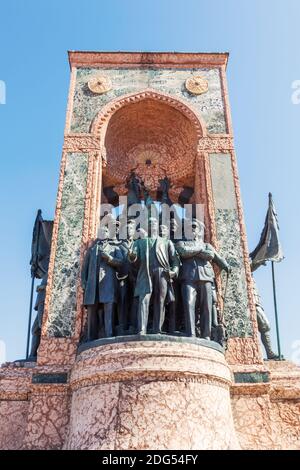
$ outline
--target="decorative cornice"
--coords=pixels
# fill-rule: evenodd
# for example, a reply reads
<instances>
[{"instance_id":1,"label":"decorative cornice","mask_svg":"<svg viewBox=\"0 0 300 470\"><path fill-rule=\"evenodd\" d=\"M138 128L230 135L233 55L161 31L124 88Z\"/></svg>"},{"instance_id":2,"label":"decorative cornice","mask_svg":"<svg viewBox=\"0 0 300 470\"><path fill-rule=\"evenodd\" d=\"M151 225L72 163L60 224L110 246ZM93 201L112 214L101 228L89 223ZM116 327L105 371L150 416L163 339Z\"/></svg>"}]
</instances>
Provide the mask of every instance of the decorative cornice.
<instances>
[{"instance_id":1,"label":"decorative cornice","mask_svg":"<svg viewBox=\"0 0 300 470\"><path fill-rule=\"evenodd\" d=\"M185 53L163 52L104 52L82 51L68 51L68 54L70 67L122 67L169 68L200 68L207 67L209 68L227 66L229 53Z\"/></svg>"},{"instance_id":2,"label":"decorative cornice","mask_svg":"<svg viewBox=\"0 0 300 470\"><path fill-rule=\"evenodd\" d=\"M300 390L299 386L296 385L298 384L290 384L284 383L281 385L273 385L270 390L270 399L273 401L280 400L295 400L299 401L300 397Z\"/></svg>"},{"instance_id":3,"label":"decorative cornice","mask_svg":"<svg viewBox=\"0 0 300 470\"><path fill-rule=\"evenodd\" d=\"M267 395L270 391L271 387L271 383L246 383L244 384L233 384L230 389L230 390L231 397L238 396L236 397L247 396L260 396Z\"/></svg>"},{"instance_id":4,"label":"decorative cornice","mask_svg":"<svg viewBox=\"0 0 300 470\"><path fill-rule=\"evenodd\" d=\"M69 389L69 384L32 384L30 394L30 398L36 396L40 398L41 396L58 395L65 395L69 394L70 388Z\"/></svg>"},{"instance_id":5,"label":"decorative cornice","mask_svg":"<svg viewBox=\"0 0 300 470\"><path fill-rule=\"evenodd\" d=\"M27 392L18 392L7 390L3 390L5 391L0 391L0 401L28 401L29 397L29 393Z\"/></svg>"},{"instance_id":6,"label":"decorative cornice","mask_svg":"<svg viewBox=\"0 0 300 470\"><path fill-rule=\"evenodd\" d=\"M99 372L91 375L88 377L83 377L73 381L72 380L70 385L73 392L84 387L93 386L105 383L125 382L136 381L142 381L145 383L156 381L166 381L190 383L199 383L222 387L222 388L229 389L231 383L227 380L223 378L205 374L196 374L184 372L163 371L135 370L126 370L122 371L114 371L110 373L103 373Z\"/></svg>"},{"instance_id":7,"label":"decorative cornice","mask_svg":"<svg viewBox=\"0 0 300 470\"><path fill-rule=\"evenodd\" d=\"M286 401L288 400L299 401L300 397L300 390L298 386L293 384L289 384L285 383L279 386L270 382L268 383L256 383L234 384L231 386L230 391L232 397L237 396L239 397L244 396L259 396L268 395L272 402L285 400Z\"/></svg>"},{"instance_id":8,"label":"decorative cornice","mask_svg":"<svg viewBox=\"0 0 300 470\"><path fill-rule=\"evenodd\" d=\"M68 133L70 134L65 135L64 141L63 150L67 152L74 152L83 151L100 150L100 139L94 135L86 134ZM198 147L198 151L219 152L224 152L232 150L234 149L233 137L229 136L221 136L211 135L199 139ZM97 117L93 124L92 131L97 134L100 128L103 121L100 117L100 123ZM111 109L105 111L106 119L109 114L116 110L115 105L109 108ZM97 120L99 124L95 124ZM123 103L121 103L121 108ZM130 101L132 103L131 98ZM173 107L174 103L172 103Z\"/></svg>"}]
</instances>

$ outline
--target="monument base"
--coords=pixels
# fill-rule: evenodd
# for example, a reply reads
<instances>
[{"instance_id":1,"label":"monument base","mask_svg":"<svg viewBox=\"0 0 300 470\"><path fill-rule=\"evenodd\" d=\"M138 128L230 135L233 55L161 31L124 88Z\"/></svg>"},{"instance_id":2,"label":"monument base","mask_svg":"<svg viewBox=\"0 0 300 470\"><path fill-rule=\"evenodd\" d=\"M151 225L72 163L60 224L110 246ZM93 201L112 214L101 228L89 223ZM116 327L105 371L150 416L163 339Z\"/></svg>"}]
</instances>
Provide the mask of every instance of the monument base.
<instances>
[{"instance_id":1,"label":"monument base","mask_svg":"<svg viewBox=\"0 0 300 470\"><path fill-rule=\"evenodd\" d=\"M119 342L101 345L85 345L73 365L42 365L26 362L4 364L0 369L0 449L171 449L273 449L300 449L300 367L287 361L265 361L266 374L249 372L249 367L239 365L238 372L228 366L221 351L211 342L208 348L203 341L187 342L183 340L153 340L149 337L139 341ZM230 381L234 375L235 383Z\"/></svg>"},{"instance_id":2,"label":"monument base","mask_svg":"<svg viewBox=\"0 0 300 470\"><path fill-rule=\"evenodd\" d=\"M109 344L88 349L80 353L73 368L70 380L72 395L69 431L64 448L69 449L208 449L238 449L239 444L235 434L231 410L230 395L231 373L222 353L216 349L203 346L200 342L142 341Z\"/></svg>"}]
</instances>

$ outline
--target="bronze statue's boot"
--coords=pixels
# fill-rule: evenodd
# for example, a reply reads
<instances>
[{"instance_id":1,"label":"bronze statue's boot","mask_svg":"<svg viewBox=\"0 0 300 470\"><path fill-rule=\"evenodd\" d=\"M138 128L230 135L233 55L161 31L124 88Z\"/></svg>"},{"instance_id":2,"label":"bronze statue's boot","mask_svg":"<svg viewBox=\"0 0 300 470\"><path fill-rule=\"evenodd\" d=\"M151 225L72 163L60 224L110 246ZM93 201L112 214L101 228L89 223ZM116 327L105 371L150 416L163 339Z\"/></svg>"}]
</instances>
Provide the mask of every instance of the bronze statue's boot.
<instances>
[{"instance_id":1,"label":"bronze statue's boot","mask_svg":"<svg viewBox=\"0 0 300 470\"><path fill-rule=\"evenodd\" d=\"M270 334L268 332L264 332L262 333L261 334L261 339L266 352L267 358L267 359L271 360L275 360L279 359L279 356L272 350Z\"/></svg>"},{"instance_id":2,"label":"bronze statue's boot","mask_svg":"<svg viewBox=\"0 0 300 470\"><path fill-rule=\"evenodd\" d=\"M36 361L37 357L37 353L40 342L41 336L40 338L40 334L34 334L32 337L31 351L30 352L29 359L32 360Z\"/></svg>"}]
</instances>

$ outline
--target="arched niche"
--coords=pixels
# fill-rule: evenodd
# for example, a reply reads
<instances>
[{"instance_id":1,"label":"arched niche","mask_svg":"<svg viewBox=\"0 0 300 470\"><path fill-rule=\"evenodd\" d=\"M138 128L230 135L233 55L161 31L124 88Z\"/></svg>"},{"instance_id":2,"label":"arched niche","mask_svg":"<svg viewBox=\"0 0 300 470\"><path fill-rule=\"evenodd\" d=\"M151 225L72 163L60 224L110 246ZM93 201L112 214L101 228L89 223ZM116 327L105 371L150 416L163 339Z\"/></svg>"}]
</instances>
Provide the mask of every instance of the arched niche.
<instances>
[{"instance_id":1,"label":"arched niche","mask_svg":"<svg viewBox=\"0 0 300 470\"><path fill-rule=\"evenodd\" d=\"M110 198L116 201L119 196L125 196L127 192L126 181L133 170L143 181L150 192L152 198L157 200L157 192L160 180L167 176L171 182L170 195L172 202L177 203L185 188L192 189L192 195L189 202L207 203L207 174L204 154L199 151L199 141L207 135L205 126L202 120L191 107L182 100L151 90L147 90L137 94L124 96L107 104L96 117L91 127L91 132L100 142L101 150L104 161L101 177L101 202L107 202L104 189L109 188ZM207 217L207 207L205 211Z\"/></svg>"}]
</instances>

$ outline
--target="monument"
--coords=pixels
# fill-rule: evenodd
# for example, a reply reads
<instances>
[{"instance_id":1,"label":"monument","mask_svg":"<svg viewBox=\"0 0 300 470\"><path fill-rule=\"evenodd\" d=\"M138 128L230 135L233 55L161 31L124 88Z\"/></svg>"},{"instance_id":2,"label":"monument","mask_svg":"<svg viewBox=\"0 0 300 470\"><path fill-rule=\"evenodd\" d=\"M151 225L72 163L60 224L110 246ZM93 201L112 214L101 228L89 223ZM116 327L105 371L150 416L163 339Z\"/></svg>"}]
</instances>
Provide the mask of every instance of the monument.
<instances>
[{"instance_id":1,"label":"monument","mask_svg":"<svg viewBox=\"0 0 300 470\"><path fill-rule=\"evenodd\" d=\"M69 55L71 74L62 159L46 286L36 308L42 305L32 355L28 360L5 364L0 371L0 449L297 449L300 444L300 370L288 361L264 361L258 335L257 308L245 231L226 80L227 53L112 53L71 51ZM164 208L169 208L169 224L164 217Z\"/></svg>"}]
</instances>

